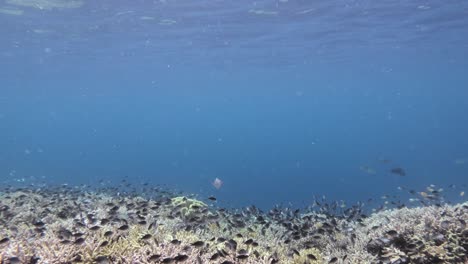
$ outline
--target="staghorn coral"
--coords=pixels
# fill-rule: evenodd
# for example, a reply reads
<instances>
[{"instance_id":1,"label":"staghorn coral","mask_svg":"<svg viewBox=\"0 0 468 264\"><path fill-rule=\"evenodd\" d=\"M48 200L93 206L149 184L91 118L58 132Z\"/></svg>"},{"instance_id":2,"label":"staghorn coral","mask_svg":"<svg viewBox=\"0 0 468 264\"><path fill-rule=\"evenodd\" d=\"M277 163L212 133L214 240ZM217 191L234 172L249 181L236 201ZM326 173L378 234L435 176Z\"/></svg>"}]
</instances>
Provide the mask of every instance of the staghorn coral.
<instances>
[{"instance_id":1,"label":"staghorn coral","mask_svg":"<svg viewBox=\"0 0 468 264\"><path fill-rule=\"evenodd\" d=\"M288 263L297 264L302 264L307 263L314 264L323 263L324 261L323 259L320 251L314 248L310 248L308 249L303 249L297 252L300 253L295 255L294 255L293 259L289 261L288 262Z\"/></svg>"},{"instance_id":2,"label":"staghorn coral","mask_svg":"<svg viewBox=\"0 0 468 264\"><path fill-rule=\"evenodd\" d=\"M365 226L357 229L357 236L370 240L362 250L366 250L376 258L384 263L396 263L397 260L401 263L462 263L467 260L467 252L463 245L465 239L462 234L466 228L466 224L464 219L468 219L468 203L453 206L445 205L440 207L436 206L432 206L410 209L406 208L395 210L389 210L373 215L365 221Z\"/></svg>"},{"instance_id":3,"label":"staghorn coral","mask_svg":"<svg viewBox=\"0 0 468 264\"><path fill-rule=\"evenodd\" d=\"M194 206L203 207L207 207L207 203L206 205L204 202L194 199L188 198L184 196L179 196L171 199L171 203L176 207L180 206L188 208L193 208Z\"/></svg>"},{"instance_id":4,"label":"staghorn coral","mask_svg":"<svg viewBox=\"0 0 468 264\"><path fill-rule=\"evenodd\" d=\"M22 263L156 263L164 262L207 263L221 263L226 260L235 263L339 263L449 263L462 263L467 261L466 256L468 233L464 219L468 219L468 204L418 207L382 211L358 220L313 212L301 214L289 211L272 210L266 215L253 208L229 211L213 208L200 201L183 197L172 197L165 194L151 200L138 196L123 196L110 193L84 191L73 188L52 189L7 191L0 194L0 258L6 263L18 261Z\"/></svg>"}]
</instances>

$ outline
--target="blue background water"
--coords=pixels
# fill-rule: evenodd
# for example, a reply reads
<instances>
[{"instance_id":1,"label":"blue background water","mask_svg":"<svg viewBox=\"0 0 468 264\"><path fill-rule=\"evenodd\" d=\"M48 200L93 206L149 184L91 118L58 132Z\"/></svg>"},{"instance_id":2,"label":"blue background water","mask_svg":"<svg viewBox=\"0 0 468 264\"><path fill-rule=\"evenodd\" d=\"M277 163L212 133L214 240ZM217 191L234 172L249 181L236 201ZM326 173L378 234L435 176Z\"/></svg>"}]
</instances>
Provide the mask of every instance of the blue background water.
<instances>
[{"instance_id":1,"label":"blue background water","mask_svg":"<svg viewBox=\"0 0 468 264\"><path fill-rule=\"evenodd\" d=\"M314 195L325 195L329 198L354 201L387 194L398 194L397 186L406 186L420 190L430 184L458 186L452 199L465 200L457 194L466 189L468 164L468 2L463 1L168 1L86 1L78 8L48 8L45 2L37 1L34 7L18 5L11 2L0 2L0 120L0 177L2 184L45 182L100 185L99 179L117 183L126 176L136 183L149 182L203 195L215 195L225 204L235 206L253 204L267 208L277 203L310 204ZM393 167L402 167L408 172L404 177L388 173ZM210 183L217 177L225 182L220 190L214 189ZM360 166L368 166L376 171L375 175L360 170ZM22 10L22 15L6 14L12 11ZM462 159L467 164L455 164L455 159Z\"/></svg>"}]
</instances>

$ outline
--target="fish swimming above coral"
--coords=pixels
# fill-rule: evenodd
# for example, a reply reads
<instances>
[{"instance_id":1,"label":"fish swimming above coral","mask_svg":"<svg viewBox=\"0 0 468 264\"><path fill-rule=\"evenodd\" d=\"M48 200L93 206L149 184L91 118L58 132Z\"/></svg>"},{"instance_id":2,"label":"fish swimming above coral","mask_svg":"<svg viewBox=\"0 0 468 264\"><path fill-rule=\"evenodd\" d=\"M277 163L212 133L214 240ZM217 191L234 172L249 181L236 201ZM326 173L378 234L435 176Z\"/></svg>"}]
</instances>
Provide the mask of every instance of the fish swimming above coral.
<instances>
[{"instance_id":1,"label":"fish swimming above coral","mask_svg":"<svg viewBox=\"0 0 468 264\"><path fill-rule=\"evenodd\" d=\"M401 176L406 176L406 172L403 168L397 167L398 168L394 168L390 170L391 173Z\"/></svg>"},{"instance_id":2,"label":"fish swimming above coral","mask_svg":"<svg viewBox=\"0 0 468 264\"><path fill-rule=\"evenodd\" d=\"M467 233L465 220L468 216L468 203L449 204L444 202L443 189L431 184L422 192L413 192L419 196L421 203L418 207L406 207L399 202L397 196L385 195L385 202L371 214L367 214L364 203L341 207L342 202L326 200L324 196L315 199L315 206L303 208L285 207L278 205L266 212L254 207L225 209L182 195L177 191L161 190L162 194L145 196L136 188L134 192L123 196L118 188L95 189L61 186L36 189L0 189L0 259L7 263L129 263L186 263L228 263L237 264L280 263L388 263L389 258L401 263L435 263L438 258L445 263L464 263L468 261L465 248ZM401 262L412 257L416 262ZM441 243L448 247L439 247Z\"/></svg>"}]
</instances>

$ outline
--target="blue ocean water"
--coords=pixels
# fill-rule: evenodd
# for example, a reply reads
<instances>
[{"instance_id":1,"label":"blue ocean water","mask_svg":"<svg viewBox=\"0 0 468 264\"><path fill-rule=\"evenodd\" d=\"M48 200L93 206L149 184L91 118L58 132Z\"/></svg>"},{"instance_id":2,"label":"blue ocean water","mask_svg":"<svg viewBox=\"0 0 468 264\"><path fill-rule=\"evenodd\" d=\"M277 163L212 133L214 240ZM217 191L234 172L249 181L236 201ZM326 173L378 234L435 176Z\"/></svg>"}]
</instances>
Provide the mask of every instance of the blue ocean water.
<instances>
[{"instance_id":1,"label":"blue ocean water","mask_svg":"<svg viewBox=\"0 0 468 264\"><path fill-rule=\"evenodd\" d=\"M430 183L444 188L452 201L464 201L468 174L468 1L263 1L177 0L156 1L6 0L0 2L0 180L2 185L55 184L88 184L92 186L112 185L124 179L135 184L159 184L204 197L214 194L224 206L243 206L253 204L266 209L277 204L299 206L309 205L316 196L350 203L384 195L400 195L406 199L405 188L424 190ZM216 177L224 182L218 191L211 184ZM394 168L403 168L407 174L403 176L389 172Z\"/></svg>"}]
</instances>

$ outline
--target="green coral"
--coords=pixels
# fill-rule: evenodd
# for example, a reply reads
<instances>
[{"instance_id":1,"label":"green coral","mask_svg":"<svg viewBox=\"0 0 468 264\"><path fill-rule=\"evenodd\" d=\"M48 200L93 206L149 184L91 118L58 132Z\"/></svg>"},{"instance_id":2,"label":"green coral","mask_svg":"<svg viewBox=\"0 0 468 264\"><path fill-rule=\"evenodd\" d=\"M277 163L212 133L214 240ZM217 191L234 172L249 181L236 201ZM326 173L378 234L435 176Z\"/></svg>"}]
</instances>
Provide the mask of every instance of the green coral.
<instances>
[{"instance_id":1,"label":"green coral","mask_svg":"<svg viewBox=\"0 0 468 264\"><path fill-rule=\"evenodd\" d=\"M195 199L191 199L184 196L178 196L180 197L175 197L171 199L171 203L174 207L178 207L184 217L191 217L199 209L207 206L208 205L203 202Z\"/></svg>"}]
</instances>

